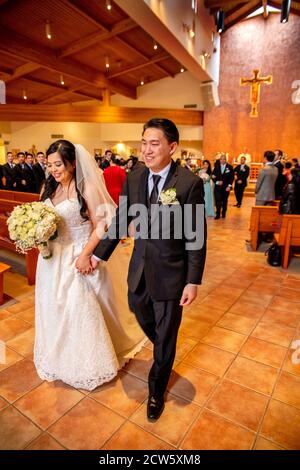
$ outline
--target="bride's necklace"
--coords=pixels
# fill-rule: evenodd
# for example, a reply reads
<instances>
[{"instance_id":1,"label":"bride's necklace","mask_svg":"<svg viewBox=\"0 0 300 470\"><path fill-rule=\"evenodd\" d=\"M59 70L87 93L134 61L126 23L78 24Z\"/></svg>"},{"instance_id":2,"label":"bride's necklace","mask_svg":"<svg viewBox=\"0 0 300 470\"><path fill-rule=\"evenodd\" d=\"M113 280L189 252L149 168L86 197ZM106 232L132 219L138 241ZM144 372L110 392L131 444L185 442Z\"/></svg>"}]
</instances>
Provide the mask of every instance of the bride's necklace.
<instances>
[{"instance_id":1,"label":"bride's necklace","mask_svg":"<svg viewBox=\"0 0 300 470\"><path fill-rule=\"evenodd\" d=\"M69 197L69 191L70 193L73 188L72 185L72 180L67 184L69 185L62 186L64 185L60 184L60 190L61 194L65 196L65 194L68 199Z\"/></svg>"}]
</instances>

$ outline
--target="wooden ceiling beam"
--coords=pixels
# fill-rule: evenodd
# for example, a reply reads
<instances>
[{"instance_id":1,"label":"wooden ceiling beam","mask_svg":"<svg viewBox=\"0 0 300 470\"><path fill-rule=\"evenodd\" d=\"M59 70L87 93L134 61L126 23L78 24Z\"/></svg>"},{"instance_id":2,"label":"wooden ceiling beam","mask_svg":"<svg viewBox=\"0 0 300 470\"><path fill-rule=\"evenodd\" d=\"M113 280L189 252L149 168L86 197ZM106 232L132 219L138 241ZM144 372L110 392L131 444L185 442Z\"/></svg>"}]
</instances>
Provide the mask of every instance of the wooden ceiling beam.
<instances>
[{"instance_id":1,"label":"wooden ceiling beam","mask_svg":"<svg viewBox=\"0 0 300 470\"><path fill-rule=\"evenodd\" d=\"M268 4L273 7L276 8L277 8L281 9L281 5L279 2L279 4L274 1L270 0L268 0ZM300 16L300 10L296 9L292 7L290 9L290 13L292 13L298 16Z\"/></svg>"},{"instance_id":2,"label":"wooden ceiling beam","mask_svg":"<svg viewBox=\"0 0 300 470\"><path fill-rule=\"evenodd\" d=\"M55 51L49 47L39 45L39 44L24 36L1 25L0 34L0 50L14 57L36 63L40 66L57 72L65 74L89 84L99 85L103 86L105 83L105 77L103 73L97 71L86 65L83 67L81 63L68 58L64 59L57 58Z\"/></svg>"},{"instance_id":3,"label":"wooden ceiling beam","mask_svg":"<svg viewBox=\"0 0 300 470\"><path fill-rule=\"evenodd\" d=\"M124 46L128 48L127 49L137 54L143 60L148 61L152 59L146 55L129 44L125 41L119 38L115 38L115 40ZM156 63L153 63L154 67L161 73L162 73L166 76L174 76L174 74L172 74L168 71L162 66Z\"/></svg>"},{"instance_id":4,"label":"wooden ceiling beam","mask_svg":"<svg viewBox=\"0 0 300 470\"><path fill-rule=\"evenodd\" d=\"M250 14L257 10L257 9L261 7L261 1L257 2L257 0L255 0L250 2L246 9L242 9L241 14L236 17L232 19L228 18L225 17L225 29L229 29L231 27L235 24L244 19Z\"/></svg>"},{"instance_id":5,"label":"wooden ceiling beam","mask_svg":"<svg viewBox=\"0 0 300 470\"><path fill-rule=\"evenodd\" d=\"M69 0L58 0L58 2L66 6L79 15L84 18L91 23L92 23L97 27L99 27L99 24L97 20L92 17L86 12L85 12L83 8L76 5Z\"/></svg>"},{"instance_id":6,"label":"wooden ceiling beam","mask_svg":"<svg viewBox=\"0 0 300 470\"><path fill-rule=\"evenodd\" d=\"M54 122L89 122L112 123L143 123L153 117L154 110L151 108L129 108L106 106L81 106L69 104L67 105L40 105L21 104L17 105L0 105L0 121L21 121ZM162 115L167 118L172 120L178 125L200 126L203 125L203 112L197 110L155 109L155 115Z\"/></svg>"},{"instance_id":7,"label":"wooden ceiling beam","mask_svg":"<svg viewBox=\"0 0 300 470\"><path fill-rule=\"evenodd\" d=\"M71 87L63 86L58 84L56 85L49 81L32 77L25 76L21 76L17 78L22 78L22 80L33 83L41 84L59 91L49 93L41 100L36 101L39 103L44 103L44 101L48 102L51 98L51 102L56 96L63 94L69 95L71 93L78 94L80 96L95 100L101 100L101 90L99 90L99 95L83 91L81 91L82 85L76 85ZM12 77L13 73L8 69L1 67L0 72L1 79L7 83L10 82L10 78ZM32 101L35 102L35 100Z\"/></svg>"},{"instance_id":8,"label":"wooden ceiling beam","mask_svg":"<svg viewBox=\"0 0 300 470\"><path fill-rule=\"evenodd\" d=\"M99 28L99 27L108 34L110 32L108 28L90 16L83 8L73 4L70 0L58 0L61 2L71 8L77 13L82 16L89 21ZM139 55L141 59L145 60L149 60L151 59L134 47L129 44L124 40L118 37L115 37L115 42L118 43L137 55ZM161 73L162 73L166 76L174 76L168 71L163 67L157 64L154 64L155 68Z\"/></svg>"},{"instance_id":9,"label":"wooden ceiling beam","mask_svg":"<svg viewBox=\"0 0 300 470\"><path fill-rule=\"evenodd\" d=\"M102 31L97 31L76 41L75 41L58 51L58 57L62 58L71 55L91 46L98 42L106 40L114 37L124 32L131 30L137 26L135 22L129 18L121 21L114 26L111 30L105 30L104 26L97 25L101 27Z\"/></svg>"},{"instance_id":10,"label":"wooden ceiling beam","mask_svg":"<svg viewBox=\"0 0 300 470\"><path fill-rule=\"evenodd\" d=\"M0 40L0 51L23 60L27 60L47 69L72 77L88 85L92 85L101 88L111 88L114 92L122 94L136 100L136 90L119 83L115 81L110 83L106 78L104 74L88 66L69 58L61 59L57 58L55 51L48 47L42 46L36 43L28 38L1 25Z\"/></svg>"},{"instance_id":11,"label":"wooden ceiling beam","mask_svg":"<svg viewBox=\"0 0 300 470\"><path fill-rule=\"evenodd\" d=\"M90 92L82 91L83 86L79 84L75 85L69 87L64 85L64 86L58 84L56 85L49 81L35 78L36 77L23 77L24 80L39 84L48 86L57 89L59 94L60 92L69 94L70 93L75 93L81 96L87 97L91 99L96 99L101 100L101 91L99 88L99 95ZM56 94L57 96L57 91ZM53 93L52 94L54 97Z\"/></svg>"},{"instance_id":12,"label":"wooden ceiling beam","mask_svg":"<svg viewBox=\"0 0 300 470\"><path fill-rule=\"evenodd\" d=\"M26 106L30 105L34 106L36 105L36 101L29 98L26 100L26 104L24 104L25 102L23 98L21 96L18 98L14 96L10 96L8 93L6 99L11 104L7 105L0 105L3 106L8 106L19 105L23 107ZM8 121L8 119L5 120Z\"/></svg>"},{"instance_id":13,"label":"wooden ceiling beam","mask_svg":"<svg viewBox=\"0 0 300 470\"><path fill-rule=\"evenodd\" d=\"M240 3L249 3L249 0L206 0L204 2L205 7L210 9L213 8L221 9L229 4L232 5Z\"/></svg>"},{"instance_id":14,"label":"wooden ceiling beam","mask_svg":"<svg viewBox=\"0 0 300 470\"><path fill-rule=\"evenodd\" d=\"M82 92L75 87L74 88L74 89L71 88L67 90L62 90L61 92L57 92L54 94L50 94L50 93L39 100L37 102L38 105L49 104L53 103L58 98L65 98L65 102L64 100L63 103L67 103L68 101L67 99L69 95L75 94L79 97L102 101L102 97L99 95L100 96L95 96L88 93ZM78 101L80 100L79 98Z\"/></svg>"},{"instance_id":15,"label":"wooden ceiling beam","mask_svg":"<svg viewBox=\"0 0 300 470\"><path fill-rule=\"evenodd\" d=\"M4 81L7 83L9 83L16 79L21 78L28 74L32 73L40 68L40 65L36 64L32 62L28 62L25 64L17 67L10 76L7 77Z\"/></svg>"},{"instance_id":16,"label":"wooden ceiling beam","mask_svg":"<svg viewBox=\"0 0 300 470\"><path fill-rule=\"evenodd\" d=\"M246 5L240 3L238 4L234 7L231 9L227 11L226 10L225 17L226 19L227 17L227 20L233 15L237 12L243 7Z\"/></svg>"},{"instance_id":17,"label":"wooden ceiling beam","mask_svg":"<svg viewBox=\"0 0 300 470\"><path fill-rule=\"evenodd\" d=\"M154 58L150 60L141 62L141 63L126 67L121 70L117 72L114 72L106 77L109 79L121 76L135 71L148 66L167 59L170 57L169 54L164 54L162 55Z\"/></svg>"}]
</instances>

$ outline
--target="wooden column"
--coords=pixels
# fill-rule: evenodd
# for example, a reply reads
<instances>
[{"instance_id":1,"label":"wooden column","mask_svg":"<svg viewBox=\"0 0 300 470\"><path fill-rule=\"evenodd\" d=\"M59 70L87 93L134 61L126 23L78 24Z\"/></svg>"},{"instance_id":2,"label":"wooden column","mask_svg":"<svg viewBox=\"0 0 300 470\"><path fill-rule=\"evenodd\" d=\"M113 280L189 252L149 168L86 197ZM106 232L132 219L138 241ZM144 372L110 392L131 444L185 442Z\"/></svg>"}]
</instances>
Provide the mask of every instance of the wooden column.
<instances>
[{"instance_id":1,"label":"wooden column","mask_svg":"<svg viewBox=\"0 0 300 470\"><path fill-rule=\"evenodd\" d=\"M111 107L111 99L110 90L108 89L102 89L102 96L103 106L109 107L110 105Z\"/></svg>"}]
</instances>

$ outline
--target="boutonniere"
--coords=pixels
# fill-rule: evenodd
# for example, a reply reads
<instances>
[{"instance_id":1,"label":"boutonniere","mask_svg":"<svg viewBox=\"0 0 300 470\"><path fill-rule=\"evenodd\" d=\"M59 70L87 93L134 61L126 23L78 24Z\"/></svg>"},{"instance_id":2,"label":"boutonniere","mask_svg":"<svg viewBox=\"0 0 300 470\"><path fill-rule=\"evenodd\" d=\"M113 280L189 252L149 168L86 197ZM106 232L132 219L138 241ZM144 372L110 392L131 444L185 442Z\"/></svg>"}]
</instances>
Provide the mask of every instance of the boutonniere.
<instances>
[{"instance_id":1,"label":"boutonniere","mask_svg":"<svg viewBox=\"0 0 300 470\"><path fill-rule=\"evenodd\" d=\"M176 196L176 188L168 188L170 189L162 190L160 194L159 201L164 205L179 204L179 202Z\"/></svg>"},{"instance_id":2,"label":"boutonniere","mask_svg":"<svg viewBox=\"0 0 300 470\"><path fill-rule=\"evenodd\" d=\"M229 173L231 171L227 168L226 167L225 173Z\"/></svg>"}]
</instances>

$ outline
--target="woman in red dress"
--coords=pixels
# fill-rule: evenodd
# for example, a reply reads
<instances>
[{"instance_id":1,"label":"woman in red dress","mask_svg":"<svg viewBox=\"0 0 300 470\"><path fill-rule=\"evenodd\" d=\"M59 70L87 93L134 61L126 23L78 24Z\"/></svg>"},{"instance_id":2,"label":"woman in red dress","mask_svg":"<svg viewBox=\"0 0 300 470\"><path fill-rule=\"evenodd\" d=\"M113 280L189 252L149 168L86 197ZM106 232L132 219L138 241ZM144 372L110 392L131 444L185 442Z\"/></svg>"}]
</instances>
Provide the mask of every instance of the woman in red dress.
<instances>
[{"instance_id":1,"label":"woman in red dress","mask_svg":"<svg viewBox=\"0 0 300 470\"><path fill-rule=\"evenodd\" d=\"M110 166L105 169L103 173L107 189L110 195L116 204L119 205L119 197L126 178L126 174L125 170L118 165L116 156L112 153L111 159Z\"/></svg>"}]
</instances>

